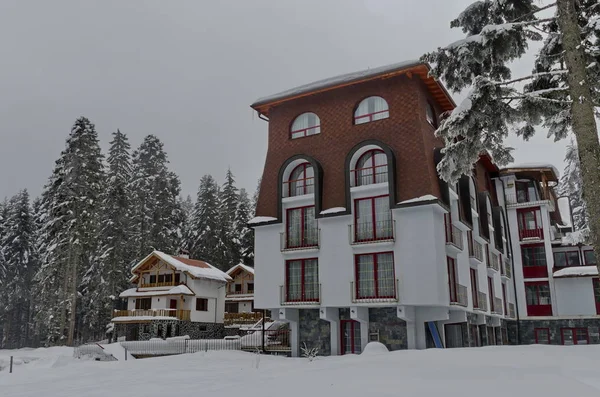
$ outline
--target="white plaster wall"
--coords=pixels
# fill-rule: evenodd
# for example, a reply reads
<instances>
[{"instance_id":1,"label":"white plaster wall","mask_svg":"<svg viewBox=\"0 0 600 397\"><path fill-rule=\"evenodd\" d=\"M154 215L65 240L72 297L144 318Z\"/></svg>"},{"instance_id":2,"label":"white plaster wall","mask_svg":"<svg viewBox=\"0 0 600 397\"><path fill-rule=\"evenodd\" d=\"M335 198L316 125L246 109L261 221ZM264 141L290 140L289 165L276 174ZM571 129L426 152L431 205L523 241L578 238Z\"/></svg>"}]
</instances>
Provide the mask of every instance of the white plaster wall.
<instances>
[{"instance_id":1,"label":"white plaster wall","mask_svg":"<svg viewBox=\"0 0 600 397\"><path fill-rule=\"evenodd\" d=\"M285 260L280 250L280 232L283 232L283 224L275 224L273 225L260 226L255 228L255 291L254 295L255 303L255 308L262 309L269 309L278 308L280 305L279 286L284 284L284 273Z\"/></svg>"},{"instance_id":2,"label":"white plaster wall","mask_svg":"<svg viewBox=\"0 0 600 397\"><path fill-rule=\"evenodd\" d=\"M238 305L238 312L243 313L253 312L252 311L252 306L251 302L239 302Z\"/></svg>"},{"instance_id":3,"label":"white plaster wall","mask_svg":"<svg viewBox=\"0 0 600 397\"><path fill-rule=\"evenodd\" d=\"M195 297L186 297L185 309L191 310L191 321L199 322L222 323L224 315L225 305L226 284L221 282L202 279L190 280L188 285L196 295ZM196 311L196 298L204 298L208 299L208 311Z\"/></svg>"},{"instance_id":4,"label":"white plaster wall","mask_svg":"<svg viewBox=\"0 0 600 397\"><path fill-rule=\"evenodd\" d=\"M562 316L584 315L589 316L596 315L596 309L592 282L592 278L562 278L554 279L554 283L556 299L556 306L555 315Z\"/></svg>"}]
</instances>

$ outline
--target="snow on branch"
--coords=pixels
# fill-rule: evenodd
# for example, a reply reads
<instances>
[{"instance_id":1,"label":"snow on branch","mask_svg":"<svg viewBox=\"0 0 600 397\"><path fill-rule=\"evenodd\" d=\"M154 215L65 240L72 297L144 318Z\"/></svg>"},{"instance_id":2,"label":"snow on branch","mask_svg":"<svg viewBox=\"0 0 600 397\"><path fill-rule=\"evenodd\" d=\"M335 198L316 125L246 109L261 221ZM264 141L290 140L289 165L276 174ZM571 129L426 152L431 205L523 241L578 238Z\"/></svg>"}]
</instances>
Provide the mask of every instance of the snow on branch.
<instances>
[{"instance_id":1,"label":"snow on branch","mask_svg":"<svg viewBox=\"0 0 600 397\"><path fill-rule=\"evenodd\" d=\"M515 83L522 81L538 78L543 76L552 75L558 75L565 74L569 71L568 70L560 69L561 70L557 70L546 72L542 72L533 74L519 78L507 81L495 81L492 83L499 85L507 85Z\"/></svg>"},{"instance_id":2,"label":"snow on branch","mask_svg":"<svg viewBox=\"0 0 600 397\"><path fill-rule=\"evenodd\" d=\"M512 21L513 23L524 19L537 13L556 6L558 4L555 2L536 9L535 10L521 16Z\"/></svg>"}]
</instances>

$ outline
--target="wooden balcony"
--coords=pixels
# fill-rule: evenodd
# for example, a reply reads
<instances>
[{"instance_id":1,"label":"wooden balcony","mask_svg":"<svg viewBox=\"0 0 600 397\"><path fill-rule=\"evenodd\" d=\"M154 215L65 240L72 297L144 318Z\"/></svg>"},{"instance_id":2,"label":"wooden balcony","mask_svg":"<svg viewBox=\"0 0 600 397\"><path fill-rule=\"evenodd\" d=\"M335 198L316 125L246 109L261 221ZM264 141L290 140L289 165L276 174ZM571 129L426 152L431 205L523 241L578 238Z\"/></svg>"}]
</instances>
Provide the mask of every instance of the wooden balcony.
<instances>
[{"instance_id":1,"label":"wooden balcony","mask_svg":"<svg viewBox=\"0 0 600 397\"><path fill-rule=\"evenodd\" d=\"M190 321L190 310L168 309L153 309L145 310L138 309L134 310L113 310L113 317L131 317L134 322L136 317L144 317L144 320L152 320L145 317L172 317L184 321Z\"/></svg>"},{"instance_id":2,"label":"wooden balcony","mask_svg":"<svg viewBox=\"0 0 600 397\"><path fill-rule=\"evenodd\" d=\"M262 320L263 316L261 312L256 312L234 313L229 313L225 312L224 315L224 323L226 326L235 324L246 325L253 325ZM269 320L267 317L266 319L268 322Z\"/></svg>"},{"instance_id":3,"label":"wooden balcony","mask_svg":"<svg viewBox=\"0 0 600 397\"><path fill-rule=\"evenodd\" d=\"M159 287L163 287L176 286L177 284L173 281L162 282L146 283L142 280L140 284L139 288L146 288Z\"/></svg>"}]
</instances>

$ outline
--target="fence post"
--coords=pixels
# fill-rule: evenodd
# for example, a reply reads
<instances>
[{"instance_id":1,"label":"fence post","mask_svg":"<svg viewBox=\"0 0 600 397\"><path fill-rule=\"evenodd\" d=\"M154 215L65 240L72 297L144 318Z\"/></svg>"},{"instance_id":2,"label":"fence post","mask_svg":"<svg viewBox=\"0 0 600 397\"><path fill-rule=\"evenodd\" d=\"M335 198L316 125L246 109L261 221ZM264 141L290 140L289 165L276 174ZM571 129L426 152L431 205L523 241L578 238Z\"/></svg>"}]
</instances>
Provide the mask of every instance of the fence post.
<instances>
[{"instance_id":1,"label":"fence post","mask_svg":"<svg viewBox=\"0 0 600 397\"><path fill-rule=\"evenodd\" d=\"M188 341L186 338L184 341L184 353L188 353Z\"/></svg>"},{"instance_id":2,"label":"fence post","mask_svg":"<svg viewBox=\"0 0 600 397\"><path fill-rule=\"evenodd\" d=\"M205 341L205 352L209 351L208 350L208 342Z\"/></svg>"},{"instance_id":3,"label":"fence post","mask_svg":"<svg viewBox=\"0 0 600 397\"><path fill-rule=\"evenodd\" d=\"M125 352L125 361L127 361L128 352L127 348L124 348Z\"/></svg>"},{"instance_id":4,"label":"fence post","mask_svg":"<svg viewBox=\"0 0 600 397\"><path fill-rule=\"evenodd\" d=\"M266 311L264 308L262 311L262 330L261 335L262 333L262 339L261 344L263 354L265 351L265 319Z\"/></svg>"},{"instance_id":5,"label":"fence post","mask_svg":"<svg viewBox=\"0 0 600 397\"><path fill-rule=\"evenodd\" d=\"M13 369L13 356L10 356L10 368L9 373L12 373Z\"/></svg>"}]
</instances>

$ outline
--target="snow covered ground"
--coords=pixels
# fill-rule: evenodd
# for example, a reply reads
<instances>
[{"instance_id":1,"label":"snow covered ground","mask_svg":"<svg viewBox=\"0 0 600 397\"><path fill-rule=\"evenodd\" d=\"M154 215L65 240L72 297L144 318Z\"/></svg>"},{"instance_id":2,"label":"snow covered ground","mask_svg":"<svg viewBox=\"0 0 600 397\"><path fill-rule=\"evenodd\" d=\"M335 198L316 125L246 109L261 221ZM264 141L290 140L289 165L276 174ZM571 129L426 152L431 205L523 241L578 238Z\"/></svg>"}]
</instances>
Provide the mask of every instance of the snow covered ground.
<instances>
[{"instance_id":1,"label":"snow covered ground","mask_svg":"<svg viewBox=\"0 0 600 397\"><path fill-rule=\"evenodd\" d=\"M59 357L66 352L65 348L29 351L29 354L47 357L33 363L17 366L13 374L0 370L0 395L15 397L27 396L62 397L130 396L161 397L172 395L232 396L241 395L248 397L287 396L293 397L320 396L354 396L487 397L523 396L532 397L562 397L569 396L584 397L600 395L600 346L509 346L480 348L415 351L383 353L374 348L372 353L356 356L320 357L311 362L304 358L293 359L232 351L209 352L149 359L107 362L83 361L61 358L54 361L48 357ZM0 351L0 358L9 355L9 351Z\"/></svg>"}]
</instances>

